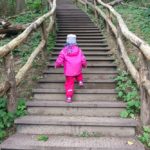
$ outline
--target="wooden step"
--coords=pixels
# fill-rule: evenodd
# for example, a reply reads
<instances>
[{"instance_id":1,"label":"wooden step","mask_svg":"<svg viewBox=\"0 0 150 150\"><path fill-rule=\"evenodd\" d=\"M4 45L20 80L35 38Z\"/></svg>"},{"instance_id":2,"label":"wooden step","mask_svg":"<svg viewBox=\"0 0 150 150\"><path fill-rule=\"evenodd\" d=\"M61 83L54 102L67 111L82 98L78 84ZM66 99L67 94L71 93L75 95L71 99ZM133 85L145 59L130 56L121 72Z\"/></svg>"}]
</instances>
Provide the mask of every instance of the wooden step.
<instances>
[{"instance_id":1,"label":"wooden step","mask_svg":"<svg viewBox=\"0 0 150 150\"><path fill-rule=\"evenodd\" d=\"M138 123L136 120L130 119L125 119L114 117L96 117L76 116L47 116L37 115L39 116L33 115L30 115L19 118L15 120L15 124L17 125L17 131L18 133L31 134L42 134L63 135L75 135L73 136L80 135L86 131L90 133L94 133L98 136L118 136L122 137L131 136L135 136L135 127L136 127Z\"/></svg>"},{"instance_id":2,"label":"wooden step","mask_svg":"<svg viewBox=\"0 0 150 150\"><path fill-rule=\"evenodd\" d=\"M82 70L83 73L86 73L84 72L89 73L99 73L105 71L116 71L116 67L112 67L106 66L108 67L104 66L100 66L98 67L89 67ZM59 68L55 69L54 67L49 67L48 70L49 68L50 72L55 73L63 73L64 71L64 69L63 68Z\"/></svg>"},{"instance_id":3,"label":"wooden step","mask_svg":"<svg viewBox=\"0 0 150 150\"><path fill-rule=\"evenodd\" d=\"M82 69L84 70L82 72L85 74L83 75L87 74L91 74L91 76L94 75L98 76L97 75L97 74L101 74L105 75L109 74L112 75L110 74L115 75L118 73L116 70L96 70L93 72L90 71L86 69ZM48 70L43 71L43 74L47 75L46 74L48 75L53 74L63 74L63 69L52 69Z\"/></svg>"},{"instance_id":4,"label":"wooden step","mask_svg":"<svg viewBox=\"0 0 150 150\"><path fill-rule=\"evenodd\" d=\"M94 55L99 56L108 56L112 55L112 53L106 50L109 50L109 48L93 48L94 49L92 52L92 48L84 47L81 47L83 50L85 56L96 56ZM59 54L59 53L61 49L56 47L54 48L53 49L54 52L52 52L52 56L53 54L54 56ZM86 51L86 50L90 50L91 51Z\"/></svg>"},{"instance_id":5,"label":"wooden step","mask_svg":"<svg viewBox=\"0 0 150 150\"><path fill-rule=\"evenodd\" d=\"M18 133L12 136L5 141L1 146L2 150L43 150L41 149L46 150L145 150L143 145L137 140L135 138L129 137L125 138L119 137L86 137L86 134L84 138L84 133L86 133L87 132L83 132L81 135L74 137L76 136L62 136L48 135L48 141L42 142L37 140L39 135L33 134L22 134ZM129 140L130 141L134 144L131 145L127 144Z\"/></svg>"},{"instance_id":6,"label":"wooden step","mask_svg":"<svg viewBox=\"0 0 150 150\"><path fill-rule=\"evenodd\" d=\"M116 101L117 99L117 94L114 89L75 89L73 100L74 101ZM60 88L62 89L45 89L42 88L38 89L34 89L33 92L33 98L37 100L43 100L58 101L62 100L61 101L66 99L65 97L65 93L64 89Z\"/></svg>"},{"instance_id":7,"label":"wooden step","mask_svg":"<svg viewBox=\"0 0 150 150\"><path fill-rule=\"evenodd\" d=\"M84 40L80 39L81 40L77 39L77 43L80 43L78 44L83 43L92 43L90 44L97 43L104 43L108 42L104 39L100 40L94 40L96 39L87 40L89 39L86 40L82 39ZM66 43L66 39L58 39L57 38L56 43Z\"/></svg>"},{"instance_id":8,"label":"wooden step","mask_svg":"<svg viewBox=\"0 0 150 150\"><path fill-rule=\"evenodd\" d=\"M99 88L100 89L114 89L115 87L115 81L111 79L99 80L101 79L95 80L89 80L84 78L84 87L81 88L87 89ZM64 87L65 79L60 78L58 79L54 78L56 79L49 79L45 78L38 81L39 84L37 85L39 89L40 88L44 88L42 89L47 88L45 89L49 88L53 88L51 89L55 88L59 89L61 88L63 89ZM80 89L81 87L76 83L75 85L75 89Z\"/></svg>"},{"instance_id":9,"label":"wooden step","mask_svg":"<svg viewBox=\"0 0 150 150\"><path fill-rule=\"evenodd\" d=\"M27 110L30 115L50 115L54 116L58 115L65 116L81 116L100 117L118 117L120 116L120 112L124 110L126 106L123 102L115 102L97 101L90 103L92 102L74 102L70 104L67 103L63 101L39 101L33 100L35 101L28 101L27 104L28 109Z\"/></svg>"},{"instance_id":10,"label":"wooden step","mask_svg":"<svg viewBox=\"0 0 150 150\"><path fill-rule=\"evenodd\" d=\"M99 64L100 65L105 64L103 65L108 64L114 64L114 60L112 59L106 60L108 59L100 59L96 58L98 59L93 60L95 59L86 59L89 65L90 65L94 64L92 65L97 64L98 65ZM49 63L53 64L56 60L56 57L50 59L51 62Z\"/></svg>"},{"instance_id":11,"label":"wooden step","mask_svg":"<svg viewBox=\"0 0 150 150\"><path fill-rule=\"evenodd\" d=\"M84 79L88 79L95 80L100 79L104 80L109 79L113 79L117 76L117 72L112 73L114 72L112 72L108 73L110 72L106 72L92 73L86 73L86 71L83 75ZM61 75L64 73L53 73L49 70L47 70L43 72L43 78L45 78L53 80L56 78L59 79L57 78L61 79L65 79L65 77Z\"/></svg>"},{"instance_id":12,"label":"wooden step","mask_svg":"<svg viewBox=\"0 0 150 150\"><path fill-rule=\"evenodd\" d=\"M103 34L99 33L77 33L77 37L84 36L90 36L88 37L93 36L103 36ZM66 36L68 34L66 33L57 33L57 36Z\"/></svg>"},{"instance_id":13,"label":"wooden step","mask_svg":"<svg viewBox=\"0 0 150 150\"><path fill-rule=\"evenodd\" d=\"M108 44L106 43L85 43L87 44L81 43L82 44L78 43L78 46L83 47L91 47L92 50L96 48L95 47L96 47L100 48L98 47L103 48L104 47L105 49L105 46L107 50L111 50L108 48ZM65 45L61 43L56 43L55 47L62 47ZM98 49L96 49L96 50L97 50Z\"/></svg>"},{"instance_id":14,"label":"wooden step","mask_svg":"<svg viewBox=\"0 0 150 150\"><path fill-rule=\"evenodd\" d=\"M108 57L103 58L95 57L87 57L86 60L89 61L101 61L99 62L104 61L110 61L110 62L114 61L114 58ZM48 60L55 61L57 57L52 57Z\"/></svg>"},{"instance_id":15,"label":"wooden step","mask_svg":"<svg viewBox=\"0 0 150 150\"><path fill-rule=\"evenodd\" d=\"M89 36L91 37L85 36L78 36L78 39L76 40L104 40L106 38L103 36ZM66 36L57 36L57 39L66 40Z\"/></svg>"},{"instance_id":16,"label":"wooden step","mask_svg":"<svg viewBox=\"0 0 150 150\"><path fill-rule=\"evenodd\" d=\"M96 64L92 63L94 64L90 63L86 66L89 68L87 69L96 67L97 70L98 67L105 68L105 67L107 68L114 67L118 67L116 65L112 63L113 64L104 63L106 64L100 64L94 63ZM48 64L48 67L54 67L54 64Z\"/></svg>"}]
</instances>

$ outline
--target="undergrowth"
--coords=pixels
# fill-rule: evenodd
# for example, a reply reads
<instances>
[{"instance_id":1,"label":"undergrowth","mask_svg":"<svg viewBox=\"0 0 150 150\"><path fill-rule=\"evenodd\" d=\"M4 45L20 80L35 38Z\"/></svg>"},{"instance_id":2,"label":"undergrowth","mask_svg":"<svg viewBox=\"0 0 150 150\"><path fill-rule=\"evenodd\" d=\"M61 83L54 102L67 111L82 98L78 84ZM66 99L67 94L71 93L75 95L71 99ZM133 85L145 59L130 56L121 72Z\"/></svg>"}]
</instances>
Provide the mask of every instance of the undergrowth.
<instances>
[{"instance_id":1,"label":"undergrowth","mask_svg":"<svg viewBox=\"0 0 150 150\"><path fill-rule=\"evenodd\" d=\"M12 127L14 123L14 119L25 115L27 114L26 109L26 100L21 98L16 101L18 101L17 106L17 108L15 112L8 112L7 109L7 99L3 97L1 97L0 100L0 143L1 143L3 139L7 136L8 136L9 133L6 131L11 127Z\"/></svg>"},{"instance_id":2,"label":"undergrowth","mask_svg":"<svg viewBox=\"0 0 150 150\"><path fill-rule=\"evenodd\" d=\"M137 6L136 8L134 4L131 4L131 7L130 5L128 6L120 5L115 8L122 16L125 21L125 22L130 30L136 34L138 36L149 43L150 45L150 8L145 9L141 9L141 8Z\"/></svg>"},{"instance_id":3,"label":"undergrowth","mask_svg":"<svg viewBox=\"0 0 150 150\"><path fill-rule=\"evenodd\" d=\"M120 116L124 118L125 118L129 117L134 118L139 114L140 110L140 99L139 90L136 83L134 81L130 75L125 71L121 71L120 69L119 74L115 79L116 82L117 80L116 89L116 90L118 94L118 98L122 100L127 103L127 106L125 110L121 112Z\"/></svg>"},{"instance_id":4,"label":"undergrowth","mask_svg":"<svg viewBox=\"0 0 150 150\"><path fill-rule=\"evenodd\" d=\"M144 126L143 129L143 133L138 137L141 142L147 147L150 148L150 126Z\"/></svg>"}]
</instances>

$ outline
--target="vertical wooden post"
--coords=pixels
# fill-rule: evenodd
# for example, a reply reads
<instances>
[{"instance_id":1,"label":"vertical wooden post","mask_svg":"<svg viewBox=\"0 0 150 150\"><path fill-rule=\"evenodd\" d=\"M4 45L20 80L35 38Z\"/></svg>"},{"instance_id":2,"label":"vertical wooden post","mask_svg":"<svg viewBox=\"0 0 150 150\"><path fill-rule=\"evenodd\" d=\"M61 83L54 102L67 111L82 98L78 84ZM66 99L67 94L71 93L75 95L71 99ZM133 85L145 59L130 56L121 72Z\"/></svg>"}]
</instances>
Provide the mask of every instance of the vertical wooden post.
<instances>
[{"instance_id":1,"label":"vertical wooden post","mask_svg":"<svg viewBox=\"0 0 150 150\"><path fill-rule=\"evenodd\" d=\"M11 112L15 111L16 107L16 102L17 104L16 99L17 99L16 84L15 73L14 66L14 62L12 53L8 54L5 58L5 62L6 78L7 78L6 81L9 82L10 86L10 88L7 93L8 101L7 108L9 112Z\"/></svg>"},{"instance_id":2,"label":"vertical wooden post","mask_svg":"<svg viewBox=\"0 0 150 150\"><path fill-rule=\"evenodd\" d=\"M45 40L46 44L43 50L42 51L42 59L45 60L45 54L44 50L48 49L47 48L47 40L46 29L46 25L44 21L41 25L42 35L41 33L42 39L43 40Z\"/></svg>"},{"instance_id":3,"label":"vertical wooden post","mask_svg":"<svg viewBox=\"0 0 150 150\"><path fill-rule=\"evenodd\" d=\"M94 8L95 6L94 12L96 20L97 24L98 22L98 14L96 8L97 4L97 0L94 0Z\"/></svg>"},{"instance_id":4,"label":"vertical wooden post","mask_svg":"<svg viewBox=\"0 0 150 150\"><path fill-rule=\"evenodd\" d=\"M75 4L77 5L77 1L79 0L75 0Z\"/></svg>"},{"instance_id":5,"label":"vertical wooden post","mask_svg":"<svg viewBox=\"0 0 150 150\"><path fill-rule=\"evenodd\" d=\"M108 23L106 23L106 28L108 33L110 33L110 28ZM108 13L107 17L108 17L109 20L110 18L110 13L109 9L107 9ZM120 33L120 30L119 31Z\"/></svg>"},{"instance_id":6,"label":"vertical wooden post","mask_svg":"<svg viewBox=\"0 0 150 150\"><path fill-rule=\"evenodd\" d=\"M55 11L52 17L52 19L54 22L53 29L53 33L57 32L56 31L56 11Z\"/></svg>"},{"instance_id":7,"label":"vertical wooden post","mask_svg":"<svg viewBox=\"0 0 150 150\"><path fill-rule=\"evenodd\" d=\"M140 90L141 98L141 112L140 116L142 123L142 125L149 125L150 123L150 97L147 91L143 86L141 82ZM146 60L145 56L141 53L140 54L141 58L140 65L140 77L142 80L143 76L147 76L146 77L148 80L150 76L149 73L150 69L149 68L148 62L144 61Z\"/></svg>"},{"instance_id":8,"label":"vertical wooden post","mask_svg":"<svg viewBox=\"0 0 150 150\"><path fill-rule=\"evenodd\" d=\"M87 11L88 10L87 1L88 0L84 0L85 4L85 10Z\"/></svg>"}]
</instances>

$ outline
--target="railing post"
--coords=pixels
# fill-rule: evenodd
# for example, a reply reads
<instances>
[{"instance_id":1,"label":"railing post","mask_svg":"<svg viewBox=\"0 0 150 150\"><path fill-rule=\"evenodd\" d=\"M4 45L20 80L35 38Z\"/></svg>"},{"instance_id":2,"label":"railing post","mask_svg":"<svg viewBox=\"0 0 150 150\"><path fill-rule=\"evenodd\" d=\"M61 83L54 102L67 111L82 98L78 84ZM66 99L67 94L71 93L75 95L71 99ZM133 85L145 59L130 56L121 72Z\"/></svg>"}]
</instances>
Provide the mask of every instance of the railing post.
<instances>
[{"instance_id":1,"label":"railing post","mask_svg":"<svg viewBox=\"0 0 150 150\"><path fill-rule=\"evenodd\" d=\"M42 49L42 59L45 60L45 54L44 50L48 49L47 48L47 38L46 29L46 25L44 21L41 25L42 35L41 33L42 39L43 40L46 42L45 46L43 51Z\"/></svg>"},{"instance_id":2,"label":"railing post","mask_svg":"<svg viewBox=\"0 0 150 150\"><path fill-rule=\"evenodd\" d=\"M55 33L56 29L56 11L55 11L52 17L52 18L54 22L53 29L53 33Z\"/></svg>"},{"instance_id":3,"label":"railing post","mask_svg":"<svg viewBox=\"0 0 150 150\"><path fill-rule=\"evenodd\" d=\"M142 82L140 87L141 103L141 111L140 116L142 123L142 125L149 125L150 123L150 96L147 91L142 84ZM141 59L140 63L140 67L139 71L140 73L140 77L141 81L143 80L143 76L147 76L146 77L148 80L150 76L149 73L150 69L147 61L146 60L146 59L142 53L140 53Z\"/></svg>"},{"instance_id":4,"label":"railing post","mask_svg":"<svg viewBox=\"0 0 150 150\"><path fill-rule=\"evenodd\" d=\"M97 24L98 22L98 14L96 9L97 3L98 5L97 0L94 0L94 9L95 7L94 12L96 20Z\"/></svg>"},{"instance_id":5,"label":"railing post","mask_svg":"<svg viewBox=\"0 0 150 150\"><path fill-rule=\"evenodd\" d=\"M84 0L85 4L85 10L87 11L88 10L87 1L88 0Z\"/></svg>"},{"instance_id":6,"label":"railing post","mask_svg":"<svg viewBox=\"0 0 150 150\"><path fill-rule=\"evenodd\" d=\"M108 19L112 21L110 10L108 8ZM108 23L106 23L106 28L108 33L110 33L110 28ZM121 31L120 29L119 31ZM119 25L118 26L119 28Z\"/></svg>"},{"instance_id":7,"label":"railing post","mask_svg":"<svg viewBox=\"0 0 150 150\"><path fill-rule=\"evenodd\" d=\"M14 59L12 53L11 53L7 55L4 59L6 74L6 82L8 82L10 86L10 88L7 92L7 96L8 100L7 109L10 113L11 112L15 111L16 107L16 102L17 104L16 99L17 99L16 84L15 74L14 65Z\"/></svg>"},{"instance_id":8,"label":"railing post","mask_svg":"<svg viewBox=\"0 0 150 150\"><path fill-rule=\"evenodd\" d=\"M78 1L79 0L75 0L75 4L77 5Z\"/></svg>"}]
</instances>

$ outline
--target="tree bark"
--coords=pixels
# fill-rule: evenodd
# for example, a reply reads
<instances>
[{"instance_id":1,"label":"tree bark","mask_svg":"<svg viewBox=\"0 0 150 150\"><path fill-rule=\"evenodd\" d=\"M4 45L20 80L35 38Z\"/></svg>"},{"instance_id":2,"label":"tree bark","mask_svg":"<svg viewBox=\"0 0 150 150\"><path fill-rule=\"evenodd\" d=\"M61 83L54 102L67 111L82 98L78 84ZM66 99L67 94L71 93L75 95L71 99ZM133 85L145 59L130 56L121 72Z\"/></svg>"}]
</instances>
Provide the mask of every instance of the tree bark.
<instances>
[{"instance_id":1,"label":"tree bark","mask_svg":"<svg viewBox=\"0 0 150 150\"><path fill-rule=\"evenodd\" d=\"M0 34L14 35L19 33L20 32L24 31L25 30L27 26L23 25L16 25L14 26L10 26L6 28L2 29L0 29Z\"/></svg>"},{"instance_id":2,"label":"tree bark","mask_svg":"<svg viewBox=\"0 0 150 150\"><path fill-rule=\"evenodd\" d=\"M14 66L13 56L11 53L9 54L5 57L5 66L6 70L7 82L9 82L10 87L9 91L7 95L8 99L7 109L10 113L11 112L15 111L16 107L16 81L15 77Z\"/></svg>"},{"instance_id":3,"label":"tree bark","mask_svg":"<svg viewBox=\"0 0 150 150\"><path fill-rule=\"evenodd\" d=\"M107 4L110 4L108 5L114 6L118 4L119 4L125 0L115 0L113 1Z\"/></svg>"},{"instance_id":4,"label":"tree bark","mask_svg":"<svg viewBox=\"0 0 150 150\"><path fill-rule=\"evenodd\" d=\"M25 29L27 30L24 30L21 34L11 41L5 45L1 47L0 48L0 56L3 57L5 56L13 50L18 46L24 41L27 39L30 34L40 26L41 26L41 25L43 22L44 21L49 17L53 15L56 9L56 0L54 0L53 3L53 7L50 12L47 13L42 16L32 23L30 23L32 24Z\"/></svg>"},{"instance_id":5,"label":"tree bark","mask_svg":"<svg viewBox=\"0 0 150 150\"><path fill-rule=\"evenodd\" d=\"M11 24L11 23L4 19L0 19L0 26L1 24L3 28L8 28Z\"/></svg>"},{"instance_id":6,"label":"tree bark","mask_svg":"<svg viewBox=\"0 0 150 150\"><path fill-rule=\"evenodd\" d=\"M119 26L124 37L125 37L142 52L147 59L150 60L150 45L148 44L144 41L138 37L132 32L129 30L123 19L119 13L111 6L102 2L102 0L97 0L101 5L110 10L111 13L116 17L119 24Z\"/></svg>"}]
</instances>

